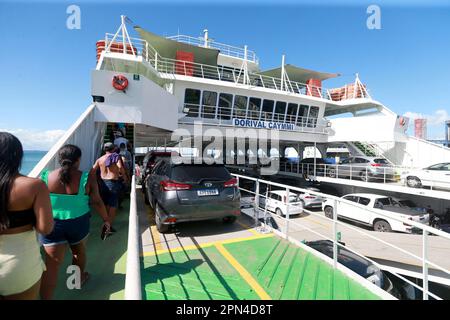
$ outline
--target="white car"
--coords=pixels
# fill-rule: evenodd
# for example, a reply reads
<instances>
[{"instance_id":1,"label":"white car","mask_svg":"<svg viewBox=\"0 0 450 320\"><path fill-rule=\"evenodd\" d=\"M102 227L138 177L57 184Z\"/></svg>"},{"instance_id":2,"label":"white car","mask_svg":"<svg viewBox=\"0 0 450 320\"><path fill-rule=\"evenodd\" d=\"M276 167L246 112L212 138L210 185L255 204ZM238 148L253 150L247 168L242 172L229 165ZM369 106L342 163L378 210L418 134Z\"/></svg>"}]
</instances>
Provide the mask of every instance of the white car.
<instances>
[{"instance_id":1,"label":"white car","mask_svg":"<svg viewBox=\"0 0 450 320\"><path fill-rule=\"evenodd\" d=\"M440 163L432 165L423 169L414 170L407 172L402 175L402 179L406 185L410 187L419 188L425 186L440 188L450 189L450 162L445 163Z\"/></svg>"},{"instance_id":2,"label":"white car","mask_svg":"<svg viewBox=\"0 0 450 320\"><path fill-rule=\"evenodd\" d=\"M402 206L390 197L374 194L358 193L356 194L349 194L342 197L342 199L357 203L373 210L371 211L343 202L338 202L337 214L339 218L343 218L347 220L370 226L376 231L383 232L397 231L400 232L410 233L414 230L412 226L396 220L390 217L380 215L375 212L378 212L396 217L410 220L421 223L427 224L430 216L426 213L414 210L405 206ZM323 204L323 209L326 216L332 219L334 210L334 200L328 198Z\"/></svg>"},{"instance_id":3,"label":"white car","mask_svg":"<svg viewBox=\"0 0 450 320\"><path fill-rule=\"evenodd\" d=\"M278 215L282 216L286 216L287 212L286 190L276 190L268 192L267 199L263 200L264 198L260 196L260 204L262 208L266 207L268 211L274 212ZM291 192L289 194L289 215L297 215L303 213L304 208L303 203L300 198L298 194Z\"/></svg>"}]
</instances>

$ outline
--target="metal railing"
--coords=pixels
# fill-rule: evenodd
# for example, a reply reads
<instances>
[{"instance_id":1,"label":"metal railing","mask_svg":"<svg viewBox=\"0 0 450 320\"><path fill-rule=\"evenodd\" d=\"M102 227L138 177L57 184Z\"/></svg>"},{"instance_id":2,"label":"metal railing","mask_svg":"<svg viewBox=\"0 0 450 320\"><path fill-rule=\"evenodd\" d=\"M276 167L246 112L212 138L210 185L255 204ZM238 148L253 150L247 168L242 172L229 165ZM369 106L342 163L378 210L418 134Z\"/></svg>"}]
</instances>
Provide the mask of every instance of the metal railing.
<instances>
[{"instance_id":1,"label":"metal railing","mask_svg":"<svg viewBox=\"0 0 450 320\"><path fill-rule=\"evenodd\" d=\"M333 242L333 264L335 268L338 267L338 248L345 247L339 241L338 226L342 226L377 242L394 249L421 262L422 269L423 283L422 287L416 284L396 272L390 271L396 276L419 290L423 293L423 299L427 301L430 296L441 301L441 298L428 290L429 284L429 269L432 267L450 276L450 271L443 267L429 260L428 256L429 250L429 233L450 241L450 234L444 232L423 224L410 220L402 218L392 213L387 212L379 212L360 204L355 203L344 199L319 192L287 185L277 183L265 180L236 174L232 175L238 178L239 189L243 192L254 196L253 202L255 223L259 223L260 201L260 197L267 199L269 188L275 187L286 191L287 199L292 192L305 193L333 201L334 204L333 217L329 218L323 214L302 208L308 214L325 220L332 223L332 237L320 233L301 223L301 219L292 219L289 211L292 206L301 203L285 201L286 211L285 217L277 215L267 210L267 201L265 203L263 222L268 226L267 217L274 217L285 222L284 230L278 230L287 240L299 240L289 236L292 226L296 226L306 230L320 237ZM422 231L422 253L420 256L390 243L366 231L338 220L338 209L340 204L345 204L360 210L365 210L383 219L394 220ZM366 259L381 269L380 264L370 259L345 245L346 249ZM241 187L243 179L254 182L254 188L249 189ZM262 185L266 185L266 194L260 192Z\"/></svg>"},{"instance_id":2,"label":"metal railing","mask_svg":"<svg viewBox=\"0 0 450 320\"><path fill-rule=\"evenodd\" d=\"M300 132L327 133L327 122L318 118L297 116L283 113L276 113L263 111L259 110L241 109L211 105L205 105L186 103L184 105L183 111L187 114L185 118L180 119L178 123L189 123L201 119L202 123L213 124L223 126L231 126L233 117L244 120L252 120L270 122L276 122L286 124L291 124L295 126L295 130L279 128L276 129L283 130Z\"/></svg>"},{"instance_id":3,"label":"metal railing","mask_svg":"<svg viewBox=\"0 0 450 320\"><path fill-rule=\"evenodd\" d=\"M136 56L140 56L152 66L157 72L171 76L180 75L220 81L234 82L234 83L286 92L293 94L305 95L334 101L333 97L329 90L323 87L316 86L293 81L286 79L283 81L279 78L272 77L250 72L245 75L243 69L233 68L221 66L214 66L192 62L162 57L147 41L136 38L128 38L131 45L131 50L122 49L122 53ZM120 35L114 35L107 33L105 39L107 44L105 52L119 52L119 50L110 46L112 42L125 43ZM367 91L360 83L358 79L355 82L355 87L360 89L355 90L358 94L351 97L345 97L345 99L352 98L371 98ZM136 53L134 51L135 47Z\"/></svg>"},{"instance_id":4,"label":"metal railing","mask_svg":"<svg viewBox=\"0 0 450 320\"><path fill-rule=\"evenodd\" d=\"M356 180L366 182L374 182L388 184L394 184L407 185L406 177L408 177L408 173L414 170L420 170L419 168L415 168L399 166L380 166L376 167L369 165L329 164L309 163L302 163L298 162L281 162L279 166L279 171L282 172L295 173L301 175L306 178L325 177L330 178ZM430 187L430 190L450 189L450 182L439 179L424 179L420 181Z\"/></svg>"},{"instance_id":5,"label":"metal railing","mask_svg":"<svg viewBox=\"0 0 450 320\"><path fill-rule=\"evenodd\" d=\"M208 39L207 42L208 43L207 48L219 49L220 53L228 56L244 59L245 57L245 49L243 48L224 44ZM178 35L174 36L170 36L166 38L175 41L197 46L201 47L205 47L205 39L201 37L197 38L185 35ZM258 59L254 51L250 50L247 50L247 60L258 64Z\"/></svg>"},{"instance_id":6,"label":"metal railing","mask_svg":"<svg viewBox=\"0 0 450 320\"><path fill-rule=\"evenodd\" d=\"M125 286L125 300L142 300L141 285L140 262L140 256L139 249L140 251L139 238L139 224L137 212L136 189L135 175L133 174L131 183L130 202L129 221L128 232L127 255Z\"/></svg>"}]
</instances>

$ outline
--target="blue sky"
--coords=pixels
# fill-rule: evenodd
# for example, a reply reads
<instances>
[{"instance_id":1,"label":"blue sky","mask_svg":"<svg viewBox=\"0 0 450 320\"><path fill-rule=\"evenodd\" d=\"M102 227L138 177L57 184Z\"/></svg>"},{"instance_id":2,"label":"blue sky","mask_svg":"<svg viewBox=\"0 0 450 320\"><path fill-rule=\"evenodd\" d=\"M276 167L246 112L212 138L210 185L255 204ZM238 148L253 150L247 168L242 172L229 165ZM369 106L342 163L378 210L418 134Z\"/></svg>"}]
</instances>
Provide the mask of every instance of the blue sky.
<instances>
[{"instance_id":1,"label":"blue sky","mask_svg":"<svg viewBox=\"0 0 450 320\"><path fill-rule=\"evenodd\" d=\"M1 104L0 128L14 132L23 140L26 149L46 149L68 128L90 103L90 72L95 66L95 42L104 37L105 32L115 32L120 22L120 13L129 16L134 23L161 35L187 34L200 37L204 28L208 28L210 37L220 42L240 46L246 44L259 55L262 69L280 66L281 54L286 54L286 62L307 68L343 74L340 79L323 83L327 87L339 86L354 80L354 73L358 72L374 97L397 113L416 117L420 115L429 118L429 138L443 138L443 120L450 117L450 100L448 96L450 89L450 6L448 1L425 1L425 5L418 1L325 1L318 5L311 1L257 1L195 2L173 1L170 5L160 2L145 3L141 1L125 2L114 1L102 2L78 1L73 2L55 1L0 1L0 27L3 45L0 54L3 75L0 79L2 97ZM81 30L66 29L66 7L75 3L81 7ZM366 26L367 6L372 3L381 7L381 30L369 30Z\"/></svg>"}]
</instances>

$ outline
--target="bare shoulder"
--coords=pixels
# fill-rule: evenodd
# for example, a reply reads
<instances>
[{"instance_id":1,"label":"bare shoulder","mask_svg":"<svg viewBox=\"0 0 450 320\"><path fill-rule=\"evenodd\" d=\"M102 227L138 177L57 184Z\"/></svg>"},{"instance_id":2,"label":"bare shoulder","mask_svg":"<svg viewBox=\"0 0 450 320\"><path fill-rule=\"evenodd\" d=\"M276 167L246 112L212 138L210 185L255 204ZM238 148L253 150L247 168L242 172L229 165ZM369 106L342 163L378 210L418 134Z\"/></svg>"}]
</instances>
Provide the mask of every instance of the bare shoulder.
<instances>
[{"instance_id":1,"label":"bare shoulder","mask_svg":"<svg viewBox=\"0 0 450 320\"><path fill-rule=\"evenodd\" d=\"M42 190L47 188L45 182L38 178L34 178L26 176L20 176L15 179L14 184L16 188L18 188L33 192L38 192Z\"/></svg>"}]
</instances>

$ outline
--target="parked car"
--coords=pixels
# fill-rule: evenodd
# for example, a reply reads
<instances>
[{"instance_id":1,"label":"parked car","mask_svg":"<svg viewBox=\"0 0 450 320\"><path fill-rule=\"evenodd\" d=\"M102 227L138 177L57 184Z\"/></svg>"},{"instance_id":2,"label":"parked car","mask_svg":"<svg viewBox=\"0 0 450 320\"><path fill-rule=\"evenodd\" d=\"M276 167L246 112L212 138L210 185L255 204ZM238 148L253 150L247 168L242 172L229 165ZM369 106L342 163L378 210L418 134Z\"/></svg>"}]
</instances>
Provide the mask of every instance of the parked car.
<instances>
[{"instance_id":1,"label":"parked car","mask_svg":"<svg viewBox=\"0 0 450 320\"><path fill-rule=\"evenodd\" d=\"M402 180L408 187L419 188L424 186L428 187L450 189L450 162L444 163L438 163L422 169L410 171L402 175Z\"/></svg>"},{"instance_id":2,"label":"parked car","mask_svg":"<svg viewBox=\"0 0 450 320\"><path fill-rule=\"evenodd\" d=\"M269 211L275 212L279 216L287 216L287 211L286 190L274 190L268 192L259 198L261 208L265 208ZM317 206L317 202L320 202L320 206L322 200L312 196L306 193L304 194L300 194L293 192L289 192L289 215L297 215L303 213L304 209L306 205L311 206ZM264 197L267 193L267 198Z\"/></svg>"},{"instance_id":3,"label":"parked car","mask_svg":"<svg viewBox=\"0 0 450 320\"><path fill-rule=\"evenodd\" d=\"M389 232L394 231L410 233L413 231L413 227L390 217L380 216L377 212L385 214L387 213L393 217L403 218L421 223L428 223L429 219L429 214L417 211L408 207L402 206L391 198L383 195L360 193L346 195L340 198L348 201L353 202L371 209L371 211L350 204L345 202L338 202L338 206L337 211L338 217L372 227L375 231L384 232ZM323 204L323 209L326 216L332 219L334 210L334 200L328 198Z\"/></svg>"},{"instance_id":4,"label":"parked car","mask_svg":"<svg viewBox=\"0 0 450 320\"><path fill-rule=\"evenodd\" d=\"M155 211L155 218L157 229L161 232L167 232L170 226L180 222L197 221L222 218L224 222L233 223L240 214L240 195L237 178L232 177L224 165L192 164L174 163L172 159L162 159L158 163L146 181L146 191L149 202Z\"/></svg>"},{"instance_id":5,"label":"parked car","mask_svg":"<svg viewBox=\"0 0 450 320\"><path fill-rule=\"evenodd\" d=\"M395 180L395 170L391 164L386 159L378 157L356 156L345 159L339 162L339 165L334 168L332 167L327 171L327 175L333 178L337 177L340 178L344 178L359 179L366 182L372 181L377 182L391 181Z\"/></svg>"},{"instance_id":6,"label":"parked car","mask_svg":"<svg viewBox=\"0 0 450 320\"><path fill-rule=\"evenodd\" d=\"M383 270L364 257L356 254L342 246L338 246L338 254L337 258L338 262L384 290L398 299L405 300L413 300L418 299L418 290L408 283L389 272ZM331 258L333 258L333 242L329 240L319 240L306 242L307 245L314 249Z\"/></svg>"},{"instance_id":7,"label":"parked car","mask_svg":"<svg viewBox=\"0 0 450 320\"><path fill-rule=\"evenodd\" d=\"M142 192L144 193L146 202L148 205L148 200L146 196L146 185L145 181L152 171L158 161L159 160L163 158L169 158L174 154L178 154L172 152L158 151L152 150L147 153L144 157L142 161L141 175L142 187Z\"/></svg>"}]
</instances>

